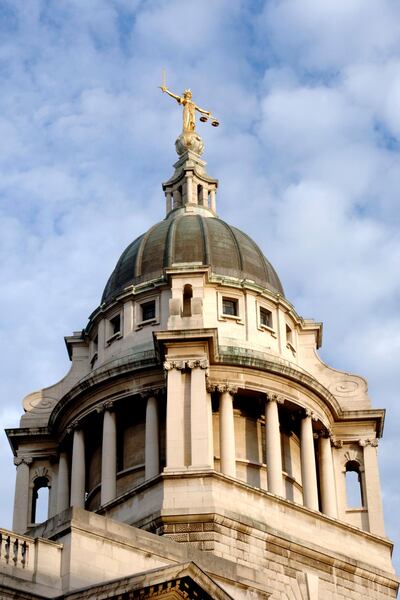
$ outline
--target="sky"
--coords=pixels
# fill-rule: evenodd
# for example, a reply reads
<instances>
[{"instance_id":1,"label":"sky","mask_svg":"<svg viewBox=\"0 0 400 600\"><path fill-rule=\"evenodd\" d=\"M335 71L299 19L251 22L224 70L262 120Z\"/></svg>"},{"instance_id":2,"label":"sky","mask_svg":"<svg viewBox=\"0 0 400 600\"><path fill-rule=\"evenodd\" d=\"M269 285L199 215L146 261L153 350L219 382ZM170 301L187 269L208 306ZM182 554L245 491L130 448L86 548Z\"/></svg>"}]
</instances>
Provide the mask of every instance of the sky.
<instances>
[{"instance_id":1,"label":"sky","mask_svg":"<svg viewBox=\"0 0 400 600\"><path fill-rule=\"evenodd\" d=\"M400 3L396 0L162 0L0 0L0 341L0 428L18 426L24 395L58 381L70 367L63 337L83 328L90 313L98 306L105 283L124 247L165 215L161 182L170 178L175 157L174 142L182 127L179 107L157 89L165 67L168 87L179 93L189 86L197 103L217 115L221 127L201 126L209 175L220 180L216 206L220 217L247 232L259 244L280 275L287 297L302 316L325 322L321 358L333 367L366 376L373 407L387 409L384 437L378 448L388 537L398 543L394 562L400 572L400 528L397 514L400 497L399 437L400 301ZM11 527L15 469L5 435L0 435L0 526Z\"/></svg>"}]
</instances>

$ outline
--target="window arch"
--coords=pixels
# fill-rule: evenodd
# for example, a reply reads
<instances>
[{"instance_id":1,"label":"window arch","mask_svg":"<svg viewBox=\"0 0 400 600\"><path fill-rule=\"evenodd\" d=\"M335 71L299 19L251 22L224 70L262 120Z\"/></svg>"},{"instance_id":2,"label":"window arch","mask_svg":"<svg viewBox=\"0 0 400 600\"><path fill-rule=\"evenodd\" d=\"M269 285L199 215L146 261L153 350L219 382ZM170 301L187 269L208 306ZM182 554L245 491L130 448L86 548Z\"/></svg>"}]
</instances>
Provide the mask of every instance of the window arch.
<instances>
[{"instance_id":1,"label":"window arch","mask_svg":"<svg viewBox=\"0 0 400 600\"><path fill-rule=\"evenodd\" d=\"M360 463L356 460L349 460L345 466L346 492L347 508L360 508L364 506L363 497L362 475L361 474Z\"/></svg>"},{"instance_id":2,"label":"window arch","mask_svg":"<svg viewBox=\"0 0 400 600\"><path fill-rule=\"evenodd\" d=\"M39 523L45 521L48 517L49 495L50 482L47 476L40 476L35 478L32 495L31 523Z\"/></svg>"}]
</instances>

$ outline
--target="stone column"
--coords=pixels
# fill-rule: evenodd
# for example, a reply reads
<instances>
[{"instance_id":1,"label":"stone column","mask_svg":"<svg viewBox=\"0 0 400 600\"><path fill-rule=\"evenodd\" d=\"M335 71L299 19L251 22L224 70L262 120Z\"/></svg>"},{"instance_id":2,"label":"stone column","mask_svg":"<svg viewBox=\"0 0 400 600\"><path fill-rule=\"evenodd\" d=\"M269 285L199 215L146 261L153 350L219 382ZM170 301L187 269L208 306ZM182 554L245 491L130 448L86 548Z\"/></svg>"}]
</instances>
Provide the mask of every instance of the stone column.
<instances>
[{"instance_id":1,"label":"stone column","mask_svg":"<svg viewBox=\"0 0 400 600\"><path fill-rule=\"evenodd\" d=\"M59 458L58 476L57 485L57 514L65 510L69 507L70 492L69 491L69 473L68 456L66 451L61 451Z\"/></svg>"},{"instance_id":2,"label":"stone column","mask_svg":"<svg viewBox=\"0 0 400 600\"><path fill-rule=\"evenodd\" d=\"M202 200L203 206L209 208L208 195L208 191L207 187L203 185L202 190Z\"/></svg>"},{"instance_id":3,"label":"stone column","mask_svg":"<svg viewBox=\"0 0 400 600\"><path fill-rule=\"evenodd\" d=\"M184 390L184 384L182 375L182 371L185 367L185 361L165 360L164 367L167 372L167 403L166 426L166 470L181 469L185 467L185 434L184 411L184 403L185 399Z\"/></svg>"},{"instance_id":4,"label":"stone column","mask_svg":"<svg viewBox=\"0 0 400 600\"><path fill-rule=\"evenodd\" d=\"M117 468L117 434L116 415L114 409L113 403L109 402L103 406L104 411L103 420L102 458L101 469L101 495L100 504L102 505L114 499L117 494L116 484Z\"/></svg>"},{"instance_id":5,"label":"stone column","mask_svg":"<svg viewBox=\"0 0 400 600\"><path fill-rule=\"evenodd\" d=\"M226 386L218 386L217 389L221 392L220 396L219 411L220 437L220 469L223 474L236 478L236 459L235 436L234 425L233 402L233 396L237 391L237 387Z\"/></svg>"},{"instance_id":6,"label":"stone column","mask_svg":"<svg viewBox=\"0 0 400 600\"><path fill-rule=\"evenodd\" d=\"M303 504L310 509L319 510L316 471L316 466L314 446L314 441L312 425L313 413L307 409L301 421L301 466L303 493Z\"/></svg>"},{"instance_id":7,"label":"stone column","mask_svg":"<svg viewBox=\"0 0 400 600\"><path fill-rule=\"evenodd\" d=\"M210 209L215 212L216 212L216 193L215 189L211 189L210 192Z\"/></svg>"},{"instance_id":8,"label":"stone column","mask_svg":"<svg viewBox=\"0 0 400 600\"><path fill-rule=\"evenodd\" d=\"M207 402L206 375L208 366L208 362L205 358L201 360L196 360L188 361L188 366L191 370L190 405L191 448L191 466L195 468L211 468L210 459L210 437L212 433L210 429L209 413L207 407Z\"/></svg>"},{"instance_id":9,"label":"stone column","mask_svg":"<svg viewBox=\"0 0 400 600\"><path fill-rule=\"evenodd\" d=\"M168 214L172 209L172 198L171 191L168 191L165 193L166 197L166 214Z\"/></svg>"},{"instance_id":10,"label":"stone column","mask_svg":"<svg viewBox=\"0 0 400 600\"><path fill-rule=\"evenodd\" d=\"M70 505L83 508L85 507L85 485L86 481L85 462L85 450L84 435L83 431L76 426L73 433L72 467L71 471L71 492Z\"/></svg>"},{"instance_id":11,"label":"stone column","mask_svg":"<svg viewBox=\"0 0 400 600\"><path fill-rule=\"evenodd\" d=\"M29 465L32 463L32 459L27 457L18 457L14 459L14 464L17 466L15 489L13 520L13 531L17 533L25 533L27 529L28 525L29 497L30 469Z\"/></svg>"},{"instance_id":12,"label":"stone column","mask_svg":"<svg viewBox=\"0 0 400 600\"><path fill-rule=\"evenodd\" d=\"M209 463L212 469L214 469L214 447L213 428L213 424L212 401L211 392L207 389L207 395L206 404L208 419L208 425L210 434L209 439Z\"/></svg>"},{"instance_id":13,"label":"stone column","mask_svg":"<svg viewBox=\"0 0 400 600\"><path fill-rule=\"evenodd\" d=\"M369 529L371 533L383 536L385 535L384 526L379 470L377 458L377 453L378 439L368 439L366 440L360 440L359 443L363 450L364 471L365 485L365 501L368 512Z\"/></svg>"},{"instance_id":14,"label":"stone column","mask_svg":"<svg viewBox=\"0 0 400 600\"><path fill-rule=\"evenodd\" d=\"M192 203L194 202L193 195L193 180L192 173L188 172L186 174L186 203ZM195 202L197 203L197 194Z\"/></svg>"},{"instance_id":15,"label":"stone column","mask_svg":"<svg viewBox=\"0 0 400 600\"><path fill-rule=\"evenodd\" d=\"M334 472L332 452L331 441L330 435L326 432L319 436L319 470L321 493L321 508L323 513L331 517L338 518L337 497Z\"/></svg>"},{"instance_id":16,"label":"stone column","mask_svg":"<svg viewBox=\"0 0 400 600\"><path fill-rule=\"evenodd\" d=\"M145 480L147 480L158 475L160 471L159 456L159 425L157 400L154 392L147 395L145 434Z\"/></svg>"},{"instance_id":17,"label":"stone column","mask_svg":"<svg viewBox=\"0 0 400 600\"><path fill-rule=\"evenodd\" d=\"M276 394L267 395L265 411L265 416L266 422L265 426L266 444L266 455L267 473L268 491L283 497L282 462L281 443L279 417L278 410L278 403L283 403L283 399L279 398Z\"/></svg>"}]
</instances>

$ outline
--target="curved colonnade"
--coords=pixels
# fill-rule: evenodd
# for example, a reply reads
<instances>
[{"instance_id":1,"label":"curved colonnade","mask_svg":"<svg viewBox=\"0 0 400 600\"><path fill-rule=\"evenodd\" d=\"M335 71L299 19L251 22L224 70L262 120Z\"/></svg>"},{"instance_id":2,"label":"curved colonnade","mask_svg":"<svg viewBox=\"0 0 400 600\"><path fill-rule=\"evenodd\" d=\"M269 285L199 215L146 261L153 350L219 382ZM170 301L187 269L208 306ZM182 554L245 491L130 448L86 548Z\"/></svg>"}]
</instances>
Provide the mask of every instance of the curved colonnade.
<instances>
[{"instance_id":1,"label":"curved colonnade","mask_svg":"<svg viewBox=\"0 0 400 600\"><path fill-rule=\"evenodd\" d=\"M327 407L322 417L320 408L304 389L304 403L276 390L276 381L271 380L270 389L237 385L233 368L225 367L214 372L205 359L167 360L164 364L167 386L163 382L159 372L152 387L96 402L84 413L74 415L63 434L60 430L58 459L52 458L57 468L48 470L47 485L52 488L49 504L49 517L73 505L95 511L110 503L118 503L118 497L162 473L166 475L191 470L214 470L220 473L332 517L338 518L337 479L332 452L334 444L339 445L332 436ZM29 461L17 459L17 494L21 507L16 506L15 519L28 527L33 496L26 491L32 484ZM372 443L364 443L363 451L370 461L376 461L376 453L369 453ZM59 419L59 427L66 418L65 414Z\"/></svg>"}]
</instances>

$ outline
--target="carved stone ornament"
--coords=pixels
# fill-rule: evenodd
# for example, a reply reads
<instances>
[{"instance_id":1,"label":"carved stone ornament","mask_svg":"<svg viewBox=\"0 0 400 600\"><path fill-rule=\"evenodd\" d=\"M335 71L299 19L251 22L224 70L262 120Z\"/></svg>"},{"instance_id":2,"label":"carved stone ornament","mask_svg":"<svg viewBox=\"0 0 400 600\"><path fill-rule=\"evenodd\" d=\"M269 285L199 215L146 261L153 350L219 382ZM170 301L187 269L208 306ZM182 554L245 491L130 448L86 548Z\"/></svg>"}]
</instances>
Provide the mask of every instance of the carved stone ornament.
<instances>
[{"instance_id":1,"label":"carved stone ornament","mask_svg":"<svg viewBox=\"0 0 400 600\"><path fill-rule=\"evenodd\" d=\"M313 411L310 409L306 408L304 409L303 418L310 417L313 421L317 421L318 419L318 418L314 411Z\"/></svg>"},{"instance_id":2,"label":"carved stone ornament","mask_svg":"<svg viewBox=\"0 0 400 600\"><path fill-rule=\"evenodd\" d=\"M49 479L49 472L47 468L43 466L35 469L33 477L33 479L44 477L48 479Z\"/></svg>"},{"instance_id":3,"label":"carved stone ornament","mask_svg":"<svg viewBox=\"0 0 400 600\"><path fill-rule=\"evenodd\" d=\"M57 402L57 398L53 398L45 395L46 390L41 390L30 394L25 398L23 402L24 410L27 412L39 413L38 412L50 413L52 409L53 409Z\"/></svg>"},{"instance_id":4,"label":"carved stone ornament","mask_svg":"<svg viewBox=\"0 0 400 600\"><path fill-rule=\"evenodd\" d=\"M175 369L180 370L184 370L186 366L186 361L182 360L166 360L163 365L165 370L168 371Z\"/></svg>"},{"instance_id":5,"label":"carved stone ornament","mask_svg":"<svg viewBox=\"0 0 400 600\"><path fill-rule=\"evenodd\" d=\"M28 465L32 464L33 460L31 457L15 457L14 460L14 465L18 467L19 465L24 464Z\"/></svg>"},{"instance_id":6,"label":"carved stone ornament","mask_svg":"<svg viewBox=\"0 0 400 600\"><path fill-rule=\"evenodd\" d=\"M207 382L207 390L209 393L217 391L217 392L222 393L227 392L231 394L231 395L235 395L236 394L238 390L238 386L231 384L227 383L229 382L223 383L215 383Z\"/></svg>"},{"instance_id":7,"label":"carved stone ornament","mask_svg":"<svg viewBox=\"0 0 400 600\"><path fill-rule=\"evenodd\" d=\"M187 363L187 367L190 369L200 368L201 369L207 369L209 365L207 360L205 359L198 359L196 360L188 360Z\"/></svg>"},{"instance_id":8,"label":"carved stone ornament","mask_svg":"<svg viewBox=\"0 0 400 600\"><path fill-rule=\"evenodd\" d=\"M365 447L369 445L372 447L377 447L379 443L379 440L376 438L372 439L360 439L358 442L359 446L361 447Z\"/></svg>"},{"instance_id":9,"label":"carved stone ornament","mask_svg":"<svg viewBox=\"0 0 400 600\"><path fill-rule=\"evenodd\" d=\"M356 450L352 449L350 449L346 451L343 456L344 456L345 463L350 462L356 462L359 464L360 464L360 460Z\"/></svg>"},{"instance_id":10,"label":"carved stone ornament","mask_svg":"<svg viewBox=\"0 0 400 600\"><path fill-rule=\"evenodd\" d=\"M152 388L145 390L140 391L139 394L142 400L146 401L151 397L157 398L161 396L165 393L165 388L163 387L159 387L161 388Z\"/></svg>"},{"instance_id":11,"label":"carved stone ornament","mask_svg":"<svg viewBox=\"0 0 400 600\"><path fill-rule=\"evenodd\" d=\"M279 404L283 404L285 399L284 398L284 397L275 393L266 393L266 402L276 402Z\"/></svg>"},{"instance_id":12,"label":"carved stone ornament","mask_svg":"<svg viewBox=\"0 0 400 600\"><path fill-rule=\"evenodd\" d=\"M332 446L338 449L342 448L343 446L343 441L338 439L333 436L332 435L331 442Z\"/></svg>"}]
</instances>

